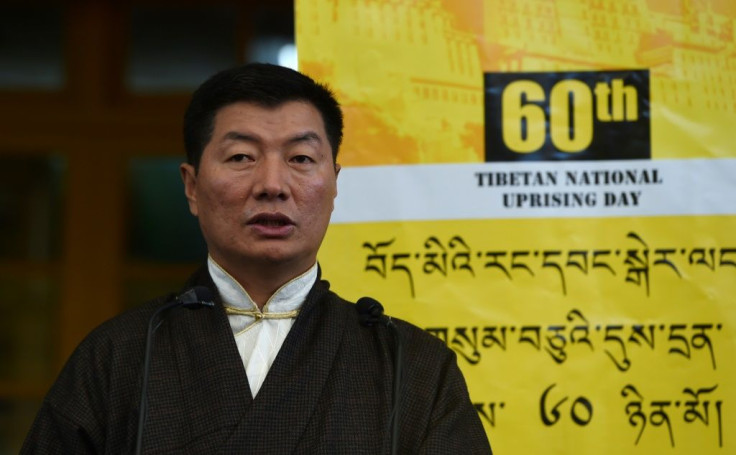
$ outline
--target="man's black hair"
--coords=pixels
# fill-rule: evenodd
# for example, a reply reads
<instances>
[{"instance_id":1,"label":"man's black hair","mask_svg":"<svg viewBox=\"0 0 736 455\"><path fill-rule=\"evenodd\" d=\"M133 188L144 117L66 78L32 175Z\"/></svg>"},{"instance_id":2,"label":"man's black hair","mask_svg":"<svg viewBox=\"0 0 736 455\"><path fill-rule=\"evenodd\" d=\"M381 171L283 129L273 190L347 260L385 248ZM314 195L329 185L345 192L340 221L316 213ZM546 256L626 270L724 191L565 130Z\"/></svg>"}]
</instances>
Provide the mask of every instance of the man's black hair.
<instances>
[{"instance_id":1,"label":"man's black hair","mask_svg":"<svg viewBox=\"0 0 736 455\"><path fill-rule=\"evenodd\" d=\"M343 117L339 104L330 90L325 86L305 75L294 70L276 65L260 63L250 63L217 73L204 82L194 93L184 116L184 140L188 163L198 169L203 150L210 140L214 129L214 120L217 113L222 108L237 102L247 102L268 108L276 107L289 101L303 101L312 104L321 114L328 140L332 148L333 160L335 162L342 139Z\"/></svg>"}]
</instances>

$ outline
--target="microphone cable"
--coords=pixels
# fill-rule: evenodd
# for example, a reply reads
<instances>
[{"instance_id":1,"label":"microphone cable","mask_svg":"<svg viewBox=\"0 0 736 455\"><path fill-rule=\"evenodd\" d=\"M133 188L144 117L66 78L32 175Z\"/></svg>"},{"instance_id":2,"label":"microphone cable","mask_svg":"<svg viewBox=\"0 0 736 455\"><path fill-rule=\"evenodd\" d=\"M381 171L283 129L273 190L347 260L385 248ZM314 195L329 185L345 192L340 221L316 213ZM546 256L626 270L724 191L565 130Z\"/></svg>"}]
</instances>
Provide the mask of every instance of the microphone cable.
<instances>
[{"instance_id":1,"label":"microphone cable","mask_svg":"<svg viewBox=\"0 0 736 455\"><path fill-rule=\"evenodd\" d=\"M391 444L391 455L398 455L400 428L399 421L401 402L402 377L403 375L403 338L398 328L391 318L384 314L383 306L375 299L368 297L362 297L356 303L356 310L358 311L361 324L367 327L371 327L377 323L384 325L393 333L395 340L395 344L393 368L394 372L393 379L393 385L392 408L389 421L390 426Z\"/></svg>"},{"instance_id":2,"label":"microphone cable","mask_svg":"<svg viewBox=\"0 0 736 455\"><path fill-rule=\"evenodd\" d=\"M135 453L136 455L140 455L142 451L142 443L147 413L147 397L152 348L154 343L154 338L155 332L165 319L168 314L164 316L157 321L159 315L171 309L178 307L182 307L192 309L198 309L204 307L214 307L213 294L209 288L202 286L196 286L171 299L168 303L156 310L150 318L148 324L143 366L141 394L139 404L139 414Z\"/></svg>"}]
</instances>

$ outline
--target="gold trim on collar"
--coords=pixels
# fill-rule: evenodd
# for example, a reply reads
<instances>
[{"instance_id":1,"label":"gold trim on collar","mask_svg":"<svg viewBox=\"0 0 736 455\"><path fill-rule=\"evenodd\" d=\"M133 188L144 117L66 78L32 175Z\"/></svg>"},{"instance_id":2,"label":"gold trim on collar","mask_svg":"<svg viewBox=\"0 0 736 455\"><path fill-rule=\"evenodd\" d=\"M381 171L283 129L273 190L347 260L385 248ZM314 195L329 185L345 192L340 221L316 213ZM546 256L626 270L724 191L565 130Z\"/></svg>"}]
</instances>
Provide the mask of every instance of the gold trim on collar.
<instances>
[{"instance_id":1,"label":"gold trim on collar","mask_svg":"<svg viewBox=\"0 0 736 455\"><path fill-rule=\"evenodd\" d=\"M232 315L249 316L254 318L256 322L260 321L262 319L289 319L294 318L299 314L299 309L286 312L263 312L257 309L242 309L224 305L225 310L227 315Z\"/></svg>"}]
</instances>

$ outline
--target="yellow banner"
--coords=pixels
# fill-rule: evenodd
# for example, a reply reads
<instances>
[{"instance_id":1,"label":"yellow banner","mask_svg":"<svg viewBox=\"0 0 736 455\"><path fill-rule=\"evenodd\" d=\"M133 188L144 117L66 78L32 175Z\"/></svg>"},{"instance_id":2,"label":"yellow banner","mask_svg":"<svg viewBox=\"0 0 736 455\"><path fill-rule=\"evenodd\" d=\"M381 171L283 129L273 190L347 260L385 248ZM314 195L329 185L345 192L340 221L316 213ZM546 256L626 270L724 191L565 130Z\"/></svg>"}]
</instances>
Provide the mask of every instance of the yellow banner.
<instances>
[{"instance_id":1,"label":"yellow banner","mask_svg":"<svg viewBox=\"0 0 736 455\"><path fill-rule=\"evenodd\" d=\"M368 294L382 301L388 313L413 322L444 341L456 353L495 453L726 453L736 450L730 429L736 393L736 305L736 197L734 127L736 120L736 6L726 1L495 1L303 0L296 3L300 70L332 86L345 108L346 128L337 210L319 258L325 275L338 293L353 300Z\"/></svg>"}]
</instances>

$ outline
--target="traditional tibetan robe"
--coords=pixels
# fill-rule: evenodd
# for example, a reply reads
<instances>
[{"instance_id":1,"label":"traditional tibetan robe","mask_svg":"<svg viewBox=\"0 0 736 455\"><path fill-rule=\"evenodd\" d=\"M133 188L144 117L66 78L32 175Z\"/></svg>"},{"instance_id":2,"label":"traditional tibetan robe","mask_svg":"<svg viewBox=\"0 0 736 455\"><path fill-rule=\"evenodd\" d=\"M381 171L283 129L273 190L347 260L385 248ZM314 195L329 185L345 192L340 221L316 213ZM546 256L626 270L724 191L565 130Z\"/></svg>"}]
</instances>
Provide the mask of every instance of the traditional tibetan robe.
<instances>
[{"instance_id":1,"label":"traditional tibetan robe","mask_svg":"<svg viewBox=\"0 0 736 455\"><path fill-rule=\"evenodd\" d=\"M196 310L177 308L166 314L154 337L148 393L148 412L143 441L143 453L368 454L390 453L394 339L386 326L361 326L355 306L330 291L327 281L316 280L254 399L225 309L218 295L215 307ZM21 453L45 454L132 453L136 443L143 357L148 319L166 300L159 299L112 319L94 330L76 349L49 392L28 435ZM395 321L404 338L403 388L401 392L399 453L456 454L489 454L490 446L452 351L437 339L404 321ZM206 268L201 269L187 285L204 285L216 289Z\"/></svg>"}]
</instances>

